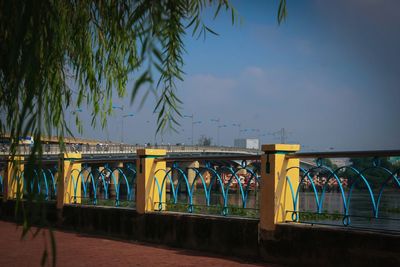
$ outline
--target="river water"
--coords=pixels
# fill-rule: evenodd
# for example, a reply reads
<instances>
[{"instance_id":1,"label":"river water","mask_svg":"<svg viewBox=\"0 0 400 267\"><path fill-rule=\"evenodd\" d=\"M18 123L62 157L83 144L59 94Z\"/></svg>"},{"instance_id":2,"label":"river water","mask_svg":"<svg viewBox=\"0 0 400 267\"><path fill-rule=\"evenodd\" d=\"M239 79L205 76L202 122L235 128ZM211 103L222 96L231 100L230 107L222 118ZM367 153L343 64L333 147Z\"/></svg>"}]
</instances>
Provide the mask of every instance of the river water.
<instances>
[{"instance_id":1,"label":"river water","mask_svg":"<svg viewBox=\"0 0 400 267\"><path fill-rule=\"evenodd\" d=\"M354 191L348 206L348 212L350 216L350 226L356 227L380 229L400 231L400 192L395 190L384 192L379 207L378 218L374 218L374 209L371 198L367 192L363 191ZM322 210L323 216L318 216L312 213L317 213L317 205L314 193L310 192L300 192L299 199L300 221L312 223L332 224L337 225L343 225L343 217L345 210L341 194L337 192L329 192L325 194L323 201ZM228 206L241 208L243 205L242 196L238 192L230 191L228 199ZM246 208L251 209L258 210L259 194L252 190L247 197ZM203 191L199 190L193 194L193 205L206 205L206 199ZM210 201L210 206L223 206L223 198L221 194L217 192L211 192ZM187 197L185 193L181 193L178 198L179 203L183 203L187 202ZM375 202L377 202L377 195L374 195Z\"/></svg>"}]
</instances>

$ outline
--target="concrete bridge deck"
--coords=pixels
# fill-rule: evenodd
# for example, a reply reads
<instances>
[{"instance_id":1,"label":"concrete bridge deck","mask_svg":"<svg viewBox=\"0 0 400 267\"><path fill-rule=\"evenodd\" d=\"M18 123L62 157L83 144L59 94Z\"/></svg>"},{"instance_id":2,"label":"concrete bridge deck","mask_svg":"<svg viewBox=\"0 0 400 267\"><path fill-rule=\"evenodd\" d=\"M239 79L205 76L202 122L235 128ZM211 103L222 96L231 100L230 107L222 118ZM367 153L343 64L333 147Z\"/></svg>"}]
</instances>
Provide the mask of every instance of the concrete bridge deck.
<instances>
[{"instance_id":1,"label":"concrete bridge deck","mask_svg":"<svg viewBox=\"0 0 400 267\"><path fill-rule=\"evenodd\" d=\"M73 152L81 153L84 155L135 155L137 150L145 148L154 149L165 149L168 154L175 155L228 155L258 155L262 154L262 151L257 149L250 149L233 147L215 146L198 146L176 145L151 145L151 146L119 144L103 144L105 143L92 144L86 143L88 144L66 144L64 152L70 153ZM58 144L42 144L43 156L55 155L59 155L61 152L60 148ZM29 155L31 152L31 145L19 145L16 154L21 155ZM0 146L0 155L9 156L9 145L3 145Z\"/></svg>"},{"instance_id":2,"label":"concrete bridge deck","mask_svg":"<svg viewBox=\"0 0 400 267\"><path fill-rule=\"evenodd\" d=\"M223 257L219 255L190 250L180 249L134 242L121 241L60 231L55 231L55 235L57 244L57 266L125 266L214 266L278 266L259 262L248 262L242 259L236 258ZM30 233L25 241L20 239L22 228L18 227L13 223L0 221L0 250L3 254L0 258L0 266L40 266L41 257L46 242L48 250L51 247L47 239L40 234L33 239Z\"/></svg>"}]
</instances>

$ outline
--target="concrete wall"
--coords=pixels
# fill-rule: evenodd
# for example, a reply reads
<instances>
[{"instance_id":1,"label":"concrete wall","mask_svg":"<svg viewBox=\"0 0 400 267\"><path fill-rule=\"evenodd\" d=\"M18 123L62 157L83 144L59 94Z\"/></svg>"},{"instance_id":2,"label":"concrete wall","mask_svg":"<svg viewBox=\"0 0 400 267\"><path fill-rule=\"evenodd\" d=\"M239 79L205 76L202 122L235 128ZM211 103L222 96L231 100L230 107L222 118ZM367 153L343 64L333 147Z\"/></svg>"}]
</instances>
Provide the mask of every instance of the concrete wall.
<instances>
[{"instance_id":1,"label":"concrete wall","mask_svg":"<svg viewBox=\"0 0 400 267\"><path fill-rule=\"evenodd\" d=\"M53 225L57 224L59 216L56 208L56 204L54 200L54 202L32 203L28 207L27 201L20 201L18 209L20 211L16 215L15 210L17 203L15 200L2 201L0 198L0 219L2 220L11 221L19 223L23 222L22 204L27 215L30 219L30 222L34 225Z\"/></svg>"},{"instance_id":2,"label":"concrete wall","mask_svg":"<svg viewBox=\"0 0 400 267\"><path fill-rule=\"evenodd\" d=\"M131 209L115 208L102 208L65 206L63 212L64 221L62 226L81 232L115 236L121 238L168 245L173 246L221 253L225 254L252 257L258 256L258 243L257 245L258 232L257 228L258 220L248 220L206 216L202 216L167 213L148 213L142 215Z\"/></svg>"},{"instance_id":3,"label":"concrete wall","mask_svg":"<svg viewBox=\"0 0 400 267\"><path fill-rule=\"evenodd\" d=\"M40 207L45 213L50 224L56 225L60 228L84 233L114 237L124 239L141 241L191 249L214 252L234 256L256 258L258 254L258 220L252 220L237 218L230 218L210 216L189 215L174 213L156 213L138 214L135 210L122 208L66 205L62 210L62 214L58 214L55 203L46 203ZM15 201L0 202L0 220L15 220L14 212ZM36 215L34 219L35 224L44 224ZM16 221L23 222L20 215ZM32 209L38 209L38 205Z\"/></svg>"},{"instance_id":4,"label":"concrete wall","mask_svg":"<svg viewBox=\"0 0 400 267\"><path fill-rule=\"evenodd\" d=\"M260 256L265 259L274 262L278 261L290 265L321 266L400 266L400 235L363 231L356 231L350 228L342 228L306 225L300 224L279 224L274 233L260 232Z\"/></svg>"},{"instance_id":5,"label":"concrete wall","mask_svg":"<svg viewBox=\"0 0 400 267\"><path fill-rule=\"evenodd\" d=\"M341 228L310 226L297 224L279 224L273 232L258 231L258 220L192 215L173 213L156 213L138 214L135 210L120 208L65 205L61 213L57 213L55 203L47 203L30 207L39 211L40 216L36 216L35 223L43 222L40 218L45 217L50 224L58 225L58 227L79 232L154 243L178 247L214 252L234 256L243 257L289 265L318 266L400 266L400 235L361 231L355 231L348 228ZM14 213L15 201L1 202L0 209L0 218L4 220L15 220Z\"/></svg>"}]
</instances>

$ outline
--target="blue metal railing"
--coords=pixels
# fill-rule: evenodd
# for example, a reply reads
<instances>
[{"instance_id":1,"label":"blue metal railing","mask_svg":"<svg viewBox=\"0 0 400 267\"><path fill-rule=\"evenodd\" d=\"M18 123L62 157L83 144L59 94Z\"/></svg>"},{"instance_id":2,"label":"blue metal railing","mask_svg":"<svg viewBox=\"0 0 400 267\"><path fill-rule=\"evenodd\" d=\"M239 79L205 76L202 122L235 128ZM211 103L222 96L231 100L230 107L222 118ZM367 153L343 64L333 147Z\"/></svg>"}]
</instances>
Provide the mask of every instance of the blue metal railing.
<instances>
[{"instance_id":1,"label":"blue metal railing","mask_svg":"<svg viewBox=\"0 0 400 267\"><path fill-rule=\"evenodd\" d=\"M0 174L0 196L2 197L4 193L4 184L3 186L4 177L3 179L4 174Z\"/></svg>"},{"instance_id":2,"label":"blue metal railing","mask_svg":"<svg viewBox=\"0 0 400 267\"><path fill-rule=\"evenodd\" d=\"M13 177L11 179L10 186L18 186L18 183L22 185L23 190L22 194L27 194L31 192L43 196L46 201L55 199L57 193L57 189L55 177L57 170L56 168L44 168L40 170L34 170L32 179L27 179L24 171L17 170ZM2 176L0 173L0 190L2 196L4 192L4 172Z\"/></svg>"},{"instance_id":3,"label":"blue metal railing","mask_svg":"<svg viewBox=\"0 0 400 267\"><path fill-rule=\"evenodd\" d=\"M167 164L170 168L156 170L154 180L156 187L158 191L159 199L163 199L164 191L166 195L166 203L159 202L155 203L155 209L160 211L164 208L169 211L176 211L192 213L206 213L226 215L236 215L258 217L258 192L260 176L259 171L259 157L237 157L217 157L204 159L208 157L184 158L172 157L162 160L167 160ZM185 162L192 162L199 161L199 167L183 167ZM161 173L162 178L160 181L155 177Z\"/></svg>"},{"instance_id":4,"label":"blue metal railing","mask_svg":"<svg viewBox=\"0 0 400 267\"><path fill-rule=\"evenodd\" d=\"M69 178L73 186L72 199L75 204L99 205L133 207L135 202L136 173L134 160L125 160L124 167L110 167L110 163L115 163L116 159L108 161L106 160L89 161L91 160L81 160L82 167L78 169L76 168L71 170ZM21 193L24 196L31 193L35 196L43 197L45 201L55 200L57 195L57 178L58 172L57 165L50 167L43 167L40 169L34 169L29 178L24 170L17 170L11 178L10 186L16 187L20 184L23 189ZM1 195L3 194L4 188L2 174L4 171L0 173L0 183Z\"/></svg>"},{"instance_id":5,"label":"blue metal railing","mask_svg":"<svg viewBox=\"0 0 400 267\"><path fill-rule=\"evenodd\" d=\"M111 206L121 206L134 207L135 199L136 175L136 171L133 163L128 163L123 167L118 167L112 168L107 164L101 167L91 167L87 165L80 169L73 169L71 172L71 180L73 184L73 202L75 203ZM78 189L79 183L81 186L81 197L79 197Z\"/></svg>"},{"instance_id":6,"label":"blue metal railing","mask_svg":"<svg viewBox=\"0 0 400 267\"><path fill-rule=\"evenodd\" d=\"M291 192L294 209L286 211L291 214L292 221L299 222L329 224L357 227L400 229L400 162L393 163L388 160L389 156L400 155L400 151L372 151L366 152L302 153L287 154L286 158L313 158L315 162L307 167L301 165L287 169L287 179ZM155 159L167 162L167 168L156 170L158 178L154 177L154 184L159 198L167 201L154 203L154 209L194 213L206 213L258 217L259 204L260 155L234 156L167 157ZM82 164L82 168L72 170L70 178L74 187L72 197L74 204L118 206L134 207L136 182L135 159L80 159L75 162ZM30 178L23 172L17 172L11 183L23 183L24 193L35 192L47 200L55 199L57 192L57 167L53 166L34 171ZM335 166L328 158L349 158L343 165ZM124 162L123 167L111 167L113 163ZM4 186L0 170L0 188L2 193ZM188 164L195 161L199 162L198 168ZM299 177L290 177L297 171L301 172Z\"/></svg>"},{"instance_id":7,"label":"blue metal railing","mask_svg":"<svg viewBox=\"0 0 400 267\"><path fill-rule=\"evenodd\" d=\"M400 164L391 162L389 156L400 155L400 151L370 151L368 152L345 152L323 153L300 153L288 155L289 158L315 158L315 166L307 169L302 167L294 167L287 169L287 177L293 202L294 210L290 210L292 221L321 224L330 224L366 228L393 230L400 230ZM349 158L342 166L335 166L328 158ZM296 184L296 178L291 176L295 169L300 171L299 184L296 190L293 180Z\"/></svg>"}]
</instances>

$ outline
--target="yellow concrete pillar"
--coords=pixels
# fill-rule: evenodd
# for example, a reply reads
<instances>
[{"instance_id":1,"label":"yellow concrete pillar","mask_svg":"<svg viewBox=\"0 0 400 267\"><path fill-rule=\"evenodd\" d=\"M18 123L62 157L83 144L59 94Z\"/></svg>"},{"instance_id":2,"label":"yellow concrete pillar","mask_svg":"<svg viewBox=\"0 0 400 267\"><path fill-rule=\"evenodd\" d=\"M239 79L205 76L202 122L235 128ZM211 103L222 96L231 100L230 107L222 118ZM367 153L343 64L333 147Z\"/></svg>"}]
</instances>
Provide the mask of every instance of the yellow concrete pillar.
<instances>
[{"instance_id":1,"label":"yellow concrete pillar","mask_svg":"<svg viewBox=\"0 0 400 267\"><path fill-rule=\"evenodd\" d=\"M277 223L285 222L287 220L291 220L292 213L287 211L294 211L293 200L289 185L286 178L287 176L290 180L294 190L296 193L299 183L299 169L292 169L288 174L286 169L293 167L299 167L299 159L287 159L286 154L299 151L301 145L279 144L273 144L271 145L263 145L262 150L266 153L261 156L261 173L260 196L260 226L261 230L270 231L274 231Z\"/></svg>"},{"instance_id":2,"label":"yellow concrete pillar","mask_svg":"<svg viewBox=\"0 0 400 267\"><path fill-rule=\"evenodd\" d=\"M158 203L165 203L166 199L166 184L162 189L162 199L159 198L159 191L154 179L156 179L161 187L165 174L166 173L162 170L166 170L166 161L162 160L155 160L158 158L166 156L166 150L162 149L138 149L137 152L138 158L137 163L137 182L136 205L137 212L141 214L158 209ZM165 204L161 206L164 210Z\"/></svg>"},{"instance_id":3,"label":"yellow concrete pillar","mask_svg":"<svg viewBox=\"0 0 400 267\"><path fill-rule=\"evenodd\" d=\"M78 203L81 203L81 196L82 198L81 190L82 182L79 173L81 170L81 163L76 161L81 159L81 153L60 153L59 168L59 172L57 184L57 208L60 209L62 208L64 204ZM76 199L74 198L75 194L75 185L76 187Z\"/></svg>"},{"instance_id":4,"label":"yellow concrete pillar","mask_svg":"<svg viewBox=\"0 0 400 267\"><path fill-rule=\"evenodd\" d=\"M12 161L10 157L10 159L7 165L7 168L6 173L4 177L5 179L3 182L4 190L3 188L4 195L6 198L4 199L16 199L17 197L22 198L23 196L23 190L24 180L23 176L24 166L24 157L15 157Z\"/></svg>"}]
</instances>

